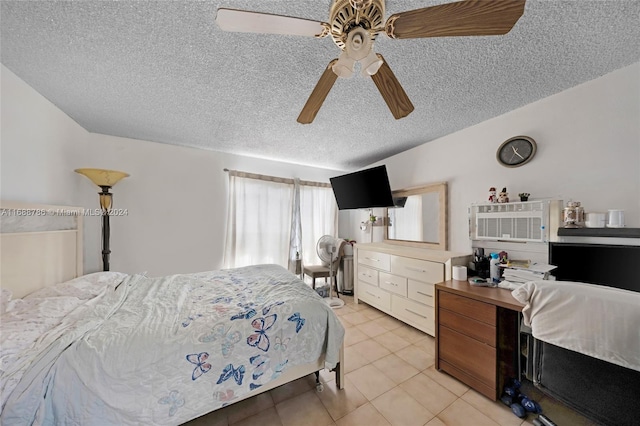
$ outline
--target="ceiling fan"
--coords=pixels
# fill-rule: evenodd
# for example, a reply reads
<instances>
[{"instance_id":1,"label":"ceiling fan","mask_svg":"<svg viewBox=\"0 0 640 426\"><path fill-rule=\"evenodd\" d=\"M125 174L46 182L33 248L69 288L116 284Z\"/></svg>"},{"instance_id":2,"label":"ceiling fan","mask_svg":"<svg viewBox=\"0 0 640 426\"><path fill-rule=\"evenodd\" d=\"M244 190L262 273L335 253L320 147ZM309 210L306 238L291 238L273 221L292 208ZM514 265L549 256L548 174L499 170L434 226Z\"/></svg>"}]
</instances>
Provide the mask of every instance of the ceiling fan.
<instances>
[{"instance_id":1,"label":"ceiling fan","mask_svg":"<svg viewBox=\"0 0 640 426\"><path fill-rule=\"evenodd\" d=\"M384 22L385 0L333 0L329 15L329 23L279 15L223 8L218 8L216 22L223 31L309 36L322 38L330 35L335 43L342 51L337 59L332 60L324 71L297 119L298 123L307 124L312 123L338 76L348 79L355 71L355 64L359 62L362 75L371 77L394 117L400 119L410 114L415 108L382 55L374 53L373 44L378 34L382 32L394 39L405 39L431 37L503 35L509 32L524 12L525 0L466 0L393 14Z\"/></svg>"}]
</instances>

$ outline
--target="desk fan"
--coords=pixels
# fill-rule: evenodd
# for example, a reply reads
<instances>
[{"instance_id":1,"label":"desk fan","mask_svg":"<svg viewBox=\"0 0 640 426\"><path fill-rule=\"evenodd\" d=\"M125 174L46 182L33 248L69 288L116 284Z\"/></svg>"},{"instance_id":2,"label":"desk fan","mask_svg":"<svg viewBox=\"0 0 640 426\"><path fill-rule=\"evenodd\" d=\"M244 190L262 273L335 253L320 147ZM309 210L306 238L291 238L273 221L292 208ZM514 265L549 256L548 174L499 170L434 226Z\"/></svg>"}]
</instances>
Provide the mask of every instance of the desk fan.
<instances>
[{"instance_id":1,"label":"desk fan","mask_svg":"<svg viewBox=\"0 0 640 426\"><path fill-rule=\"evenodd\" d=\"M329 267L330 271L330 280L333 280L333 270L334 266L337 266L342 251L342 247L345 243L345 241L334 237L330 235L324 235L318 240L316 250L323 266ZM338 297L332 297L333 282L331 282L329 286L329 297L325 299L327 304L334 309L341 308L345 302ZM337 276L337 270L336 272L336 278Z\"/></svg>"}]
</instances>

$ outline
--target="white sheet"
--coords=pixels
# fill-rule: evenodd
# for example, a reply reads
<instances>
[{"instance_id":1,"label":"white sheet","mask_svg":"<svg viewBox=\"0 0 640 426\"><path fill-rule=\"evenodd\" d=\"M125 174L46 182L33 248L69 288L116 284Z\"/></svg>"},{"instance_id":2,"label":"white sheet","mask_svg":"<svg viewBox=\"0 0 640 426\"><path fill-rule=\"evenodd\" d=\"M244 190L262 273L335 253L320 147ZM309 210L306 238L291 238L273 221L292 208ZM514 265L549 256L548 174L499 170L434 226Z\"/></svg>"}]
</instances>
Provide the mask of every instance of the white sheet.
<instances>
[{"instance_id":1,"label":"white sheet","mask_svg":"<svg viewBox=\"0 0 640 426\"><path fill-rule=\"evenodd\" d=\"M576 282L556 281L531 281L512 292L513 298L526 305L523 310L524 324L532 327L532 334L537 339L625 367L640 371L640 293L609 287Z\"/></svg>"},{"instance_id":2,"label":"white sheet","mask_svg":"<svg viewBox=\"0 0 640 426\"><path fill-rule=\"evenodd\" d=\"M90 274L62 283L36 291L21 299L8 299L6 305L6 309L0 318L0 414L9 395L15 387L32 360L32 355L37 353L65 332L76 316L82 317L90 307L85 306L86 302L115 289L128 274L114 272L99 272Z\"/></svg>"}]
</instances>

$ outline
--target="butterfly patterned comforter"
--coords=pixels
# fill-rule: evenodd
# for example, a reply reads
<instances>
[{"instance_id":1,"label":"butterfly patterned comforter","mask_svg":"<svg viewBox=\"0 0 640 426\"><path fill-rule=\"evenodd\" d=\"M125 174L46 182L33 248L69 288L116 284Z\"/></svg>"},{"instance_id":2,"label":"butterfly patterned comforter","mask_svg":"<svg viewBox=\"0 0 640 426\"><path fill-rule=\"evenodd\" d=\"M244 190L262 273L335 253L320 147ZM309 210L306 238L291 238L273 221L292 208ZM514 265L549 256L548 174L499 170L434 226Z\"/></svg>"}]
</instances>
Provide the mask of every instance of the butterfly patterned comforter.
<instances>
[{"instance_id":1,"label":"butterfly patterned comforter","mask_svg":"<svg viewBox=\"0 0 640 426\"><path fill-rule=\"evenodd\" d=\"M127 276L117 289L91 301L91 312L65 326L65 333L33 356L32 362L9 397L0 418L2 424L40 424L72 425L179 424L226 405L269 382L293 366L316 361L324 353L327 368L335 368L345 331L333 312L312 289L284 268L276 265L259 265L229 270L155 278L138 275Z\"/></svg>"}]
</instances>

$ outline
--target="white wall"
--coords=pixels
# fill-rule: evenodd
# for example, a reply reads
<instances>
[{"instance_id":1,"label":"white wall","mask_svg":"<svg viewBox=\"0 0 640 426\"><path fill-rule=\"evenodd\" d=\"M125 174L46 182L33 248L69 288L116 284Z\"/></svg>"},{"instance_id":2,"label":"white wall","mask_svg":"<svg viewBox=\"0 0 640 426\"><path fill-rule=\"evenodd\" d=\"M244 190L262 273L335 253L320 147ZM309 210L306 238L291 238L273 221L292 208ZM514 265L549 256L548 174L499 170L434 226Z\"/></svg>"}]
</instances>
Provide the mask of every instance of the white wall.
<instances>
[{"instance_id":1,"label":"white wall","mask_svg":"<svg viewBox=\"0 0 640 426\"><path fill-rule=\"evenodd\" d=\"M471 246L468 236L468 207L471 203L487 201L489 187L507 187L511 199L516 199L519 192L531 192L531 199L551 197L581 202L586 211L604 211L615 208L625 210L627 227L640 227L640 62L471 127L446 136L386 159L375 164L386 164L392 190L440 181L449 182L450 250L468 252ZM518 135L527 135L536 140L538 147L536 157L529 163L521 167L511 169L500 166L495 159L496 150L503 141ZM363 240L370 238L358 230L356 225L367 216L363 211L351 214L352 229L342 234L351 234ZM382 240L382 229L376 229L375 240Z\"/></svg>"},{"instance_id":2,"label":"white wall","mask_svg":"<svg viewBox=\"0 0 640 426\"><path fill-rule=\"evenodd\" d=\"M111 218L111 269L131 273L147 271L151 276L216 269L222 266L226 220L228 177L223 168L234 169L264 174L328 182L329 177L344 173L334 171L228 154L89 133L10 71L2 65L1 134L0 157L0 195L1 199L61 205L76 205L88 208L98 208L98 187L72 170L81 167L109 168L124 171L131 175L112 188L114 208L128 209L128 216ZM100 217L85 217L85 273L101 270Z\"/></svg>"}]
</instances>

